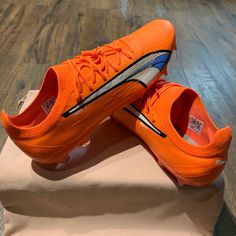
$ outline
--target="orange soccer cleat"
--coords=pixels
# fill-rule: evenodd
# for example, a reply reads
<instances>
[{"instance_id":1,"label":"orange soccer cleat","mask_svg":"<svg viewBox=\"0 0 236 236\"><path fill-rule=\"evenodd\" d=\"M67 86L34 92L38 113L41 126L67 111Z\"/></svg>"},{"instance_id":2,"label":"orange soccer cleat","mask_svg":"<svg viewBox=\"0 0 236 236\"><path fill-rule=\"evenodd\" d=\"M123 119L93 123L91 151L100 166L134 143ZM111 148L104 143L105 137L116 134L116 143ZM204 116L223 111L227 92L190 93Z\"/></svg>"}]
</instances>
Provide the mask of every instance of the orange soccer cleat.
<instances>
[{"instance_id":1,"label":"orange soccer cleat","mask_svg":"<svg viewBox=\"0 0 236 236\"><path fill-rule=\"evenodd\" d=\"M142 95L165 71L172 51L175 47L175 31L173 26L169 21L163 20L154 20L136 31L120 39L116 40L111 43L90 51L85 51L80 55L50 68L46 73L45 78L38 95L32 103L25 111L18 115L14 116L9 116L3 112L1 115L3 125L11 138L17 146L37 162L42 163L55 163L67 161L68 153L76 147L88 141L91 130L102 121L105 117L132 102Z\"/></svg>"},{"instance_id":2,"label":"orange soccer cleat","mask_svg":"<svg viewBox=\"0 0 236 236\"><path fill-rule=\"evenodd\" d=\"M160 80L143 97L112 115L115 120L131 130L141 138L155 155L158 162L174 179L180 185L188 185L201 186L208 185L214 181L217 176L219 176L224 167L227 157L227 153L230 143L232 135L232 129L228 126L219 130L215 125L207 113L201 100L198 94L193 90L174 83L169 83L164 80Z\"/></svg>"}]
</instances>

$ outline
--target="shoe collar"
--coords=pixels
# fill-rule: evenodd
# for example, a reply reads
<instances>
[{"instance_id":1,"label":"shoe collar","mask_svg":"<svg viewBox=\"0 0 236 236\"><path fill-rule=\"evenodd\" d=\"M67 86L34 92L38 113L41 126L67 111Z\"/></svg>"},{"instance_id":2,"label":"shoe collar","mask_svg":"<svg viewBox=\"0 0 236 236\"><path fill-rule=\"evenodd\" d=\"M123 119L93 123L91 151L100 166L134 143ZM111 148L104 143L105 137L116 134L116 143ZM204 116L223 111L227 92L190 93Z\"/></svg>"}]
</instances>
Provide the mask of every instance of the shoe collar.
<instances>
[{"instance_id":1,"label":"shoe collar","mask_svg":"<svg viewBox=\"0 0 236 236\"><path fill-rule=\"evenodd\" d=\"M17 115L12 116L6 114L3 110L1 113L1 118L3 125L7 130L12 139L18 139L18 137L23 138L30 138L35 137L42 134L48 130L48 128L52 126L58 119L61 115L66 104L67 99L70 92L71 88L68 84L65 84L66 78L70 76L70 74L65 76L62 68L58 66L54 66L49 68L45 76L44 81L41 86L40 90L41 92L45 86L45 82L48 77L55 76L57 80L58 87L58 91L57 98L54 105L52 109L48 115L43 121L36 125L32 127L27 127L21 126L14 124L14 120L19 119L27 113L29 113L32 108L35 104L37 100L40 95L40 91L38 94L34 100L24 111Z\"/></svg>"},{"instance_id":2,"label":"shoe collar","mask_svg":"<svg viewBox=\"0 0 236 236\"><path fill-rule=\"evenodd\" d=\"M209 116L198 94L193 90L189 88L182 86L176 85L172 83L172 85L165 89L163 87L160 93L160 97L158 109L160 117L161 123L166 133L168 138L179 148L185 152L187 152L192 155L203 156L209 156L217 155L223 152L228 149L231 139L232 135L232 131L231 127L227 126L221 129L217 128L213 121ZM171 120L171 111L174 104L181 95L187 91L188 91L196 95L197 102L202 109L205 114L207 120L215 127L216 131L213 139L206 145L200 146L194 145L188 142L182 137L180 135L175 128ZM163 107L162 104L166 104Z\"/></svg>"}]
</instances>

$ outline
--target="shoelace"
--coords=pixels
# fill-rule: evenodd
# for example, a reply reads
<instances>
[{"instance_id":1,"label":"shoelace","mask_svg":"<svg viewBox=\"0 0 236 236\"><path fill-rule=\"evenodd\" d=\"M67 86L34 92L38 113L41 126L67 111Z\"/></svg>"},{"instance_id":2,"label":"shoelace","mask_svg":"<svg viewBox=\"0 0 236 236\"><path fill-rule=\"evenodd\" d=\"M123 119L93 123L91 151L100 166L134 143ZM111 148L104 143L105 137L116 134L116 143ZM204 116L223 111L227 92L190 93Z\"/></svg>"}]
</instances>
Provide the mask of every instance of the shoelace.
<instances>
[{"instance_id":1,"label":"shoelace","mask_svg":"<svg viewBox=\"0 0 236 236\"><path fill-rule=\"evenodd\" d=\"M97 47L96 49L87 51L83 51L80 55L66 61L63 63L68 63L71 67L74 73L74 77L78 92L79 97L83 91L82 82L88 87L91 92L93 91L93 86L96 82L96 71L105 82L107 79L106 77L109 72L109 68L112 68L117 73L121 64L121 54L125 55L128 59L132 59L132 55L134 52L128 44L121 40L117 40L111 44L105 45L101 47ZM87 80L81 72L84 67L88 67L91 70L92 82L88 82ZM116 55L117 66L107 58L111 55ZM125 43L127 50L120 47L118 42L120 42L124 45Z\"/></svg>"},{"instance_id":2,"label":"shoelace","mask_svg":"<svg viewBox=\"0 0 236 236\"><path fill-rule=\"evenodd\" d=\"M167 81L160 79L155 86L147 92L146 93L143 98L142 101L143 103L146 99L145 107L146 113L149 114L150 117L152 122L155 123L155 120L152 107L156 100L160 97L160 93L162 93L167 89L173 86L181 86L181 85L174 83L168 83ZM162 87L165 83L165 87L164 88Z\"/></svg>"}]
</instances>

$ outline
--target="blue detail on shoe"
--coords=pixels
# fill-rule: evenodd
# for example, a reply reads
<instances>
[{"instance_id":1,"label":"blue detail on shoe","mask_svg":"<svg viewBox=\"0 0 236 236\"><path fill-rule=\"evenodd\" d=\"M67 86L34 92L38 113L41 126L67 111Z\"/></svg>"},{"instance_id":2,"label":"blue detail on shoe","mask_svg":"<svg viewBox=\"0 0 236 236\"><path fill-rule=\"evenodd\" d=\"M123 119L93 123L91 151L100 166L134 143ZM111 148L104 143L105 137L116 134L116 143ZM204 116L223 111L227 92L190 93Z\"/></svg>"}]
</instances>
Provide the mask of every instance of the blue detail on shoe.
<instances>
[{"instance_id":1,"label":"blue detail on shoe","mask_svg":"<svg viewBox=\"0 0 236 236\"><path fill-rule=\"evenodd\" d=\"M168 52L164 52L166 53L159 56L152 61L140 68L128 77L131 77L146 69L150 67L154 67L160 70L161 71L165 65L169 61L170 57L171 54Z\"/></svg>"},{"instance_id":2,"label":"blue detail on shoe","mask_svg":"<svg viewBox=\"0 0 236 236\"><path fill-rule=\"evenodd\" d=\"M157 69L162 70L165 65L166 65L170 58L170 54L168 53L169 54L164 54L159 56L156 58L155 59L152 63L152 67L159 68Z\"/></svg>"}]
</instances>

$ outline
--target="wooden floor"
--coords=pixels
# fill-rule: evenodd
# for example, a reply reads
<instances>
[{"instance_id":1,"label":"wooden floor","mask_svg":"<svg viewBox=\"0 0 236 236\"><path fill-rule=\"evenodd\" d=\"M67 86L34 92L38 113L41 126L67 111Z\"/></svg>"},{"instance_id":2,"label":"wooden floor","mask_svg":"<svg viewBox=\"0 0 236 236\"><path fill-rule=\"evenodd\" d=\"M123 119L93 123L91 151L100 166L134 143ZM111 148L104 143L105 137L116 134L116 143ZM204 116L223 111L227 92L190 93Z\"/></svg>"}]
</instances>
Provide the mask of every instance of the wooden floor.
<instances>
[{"instance_id":1,"label":"wooden floor","mask_svg":"<svg viewBox=\"0 0 236 236\"><path fill-rule=\"evenodd\" d=\"M39 89L44 73L48 66L54 64L78 54L81 50L93 48L129 33L150 20L157 18L165 18L170 20L174 23L177 33L177 50L174 54L170 63L168 79L191 87L197 90L201 95L211 116L219 127L229 124L236 130L236 0L216 0L212 1L202 0L173 0L169 1L153 0L54 0L0 0L0 108L4 108L9 113L18 113L17 101L23 97L29 89ZM232 218L231 225L224 219L232 215L236 216L236 140L233 139L230 150L229 158L225 173L226 186L225 193L225 207L216 230L216 235L231 235L234 223ZM0 146L2 147L7 136L1 127L0 132Z\"/></svg>"}]
</instances>

